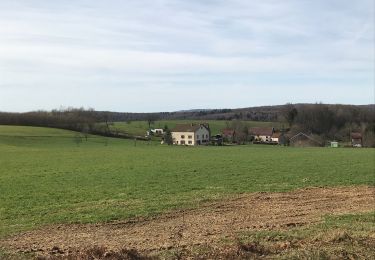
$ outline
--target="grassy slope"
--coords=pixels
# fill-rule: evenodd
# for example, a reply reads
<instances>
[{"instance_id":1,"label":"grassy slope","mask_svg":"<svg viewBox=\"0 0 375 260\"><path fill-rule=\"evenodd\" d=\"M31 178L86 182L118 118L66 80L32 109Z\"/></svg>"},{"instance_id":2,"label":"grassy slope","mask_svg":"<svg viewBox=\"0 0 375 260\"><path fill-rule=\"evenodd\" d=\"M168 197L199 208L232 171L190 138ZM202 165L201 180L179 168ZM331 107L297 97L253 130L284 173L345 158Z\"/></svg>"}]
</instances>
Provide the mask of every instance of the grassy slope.
<instances>
[{"instance_id":1,"label":"grassy slope","mask_svg":"<svg viewBox=\"0 0 375 260\"><path fill-rule=\"evenodd\" d=\"M165 124L170 129L174 128L176 124L195 123L201 123L205 122L209 123L211 130L211 134L216 134L220 133L222 129L227 127L227 121L211 120L206 121L192 120L170 120L168 121L157 121L151 126L154 128L164 128ZM116 129L130 134L144 136L148 128L148 125L146 121L134 121L129 124L124 122L116 122L112 127L112 129ZM243 121L246 126L251 127L255 127L270 126L279 127L279 123L270 122L248 121Z\"/></svg>"},{"instance_id":2,"label":"grassy slope","mask_svg":"<svg viewBox=\"0 0 375 260\"><path fill-rule=\"evenodd\" d=\"M246 232L239 236L241 244L254 246L259 249L258 256L263 254L267 255L271 258L284 259L375 259L375 253L374 249L375 242L373 236L375 235L374 224L375 211L370 213L335 216L327 216L322 223L309 226L295 228L283 231L262 231Z\"/></svg>"},{"instance_id":3,"label":"grassy slope","mask_svg":"<svg viewBox=\"0 0 375 260\"><path fill-rule=\"evenodd\" d=\"M25 128L11 127L0 127L0 187L1 192L0 209L0 236L50 223L85 222L110 221L140 215L146 215L185 206L194 206L203 201L241 192L266 191L283 191L308 186L325 186L365 184L374 185L374 149L344 149L314 148L306 149L260 146L208 147L171 147L137 142L136 148L133 141L92 137L78 146L73 142L74 132L62 131L66 138L54 137L17 137L1 136L4 132L19 135L30 131L37 135L48 135L50 131L55 133L56 129Z\"/></svg>"}]
</instances>

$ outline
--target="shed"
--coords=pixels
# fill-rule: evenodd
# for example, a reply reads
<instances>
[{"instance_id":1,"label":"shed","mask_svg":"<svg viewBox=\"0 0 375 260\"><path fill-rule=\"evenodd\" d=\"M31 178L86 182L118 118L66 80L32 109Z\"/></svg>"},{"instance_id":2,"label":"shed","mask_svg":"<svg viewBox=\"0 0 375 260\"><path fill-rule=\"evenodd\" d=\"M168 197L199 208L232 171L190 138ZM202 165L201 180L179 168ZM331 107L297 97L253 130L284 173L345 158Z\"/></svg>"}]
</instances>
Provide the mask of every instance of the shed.
<instances>
[{"instance_id":1,"label":"shed","mask_svg":"<svg viewBox=\"0 0 375 260\"><path fill-rule=\"evenodd\" d=\"M338 142L337 141L334 141L330 142L331 147L333 148L337 148L338 146Z\"/></svg>"}]
</instances>

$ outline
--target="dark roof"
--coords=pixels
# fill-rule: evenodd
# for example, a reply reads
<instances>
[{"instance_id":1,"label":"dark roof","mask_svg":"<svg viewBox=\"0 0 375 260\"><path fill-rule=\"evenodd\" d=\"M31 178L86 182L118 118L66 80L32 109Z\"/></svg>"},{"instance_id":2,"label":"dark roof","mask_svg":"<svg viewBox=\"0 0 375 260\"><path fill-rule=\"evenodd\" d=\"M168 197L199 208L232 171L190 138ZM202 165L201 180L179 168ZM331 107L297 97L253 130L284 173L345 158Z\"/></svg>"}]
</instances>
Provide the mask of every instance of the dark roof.
<instances>
[{"instance_id":1,"label":"dark roof","mask_svg":"<svg viewBox=\"0 0 375 260\"><path fill-rule=\"evenodd\" d=\"M273 133L273 128L271 127L254 127L249 129L249 133L252 135L267 136L271 136Z\"/></svg>"},{"instance_id":2,"label":"dark roof","mask_svg":"<svg viewBox=\"0 0 375 260\"><path fill-rule=\"evenodd\" d=\"M209 129L209 128L207 124L197 124L191 123L193 124L178 124L170 131L173 132L195 132L202 127L205 127L208 131Z\"/></svg>"},{"instance_id":3,"label":"dark roof","mask_svg":"<svg viewBox=\"0 0 375 260\"><path fill-rule=\"evenodd\" d=\"M354 139L362 139L362 134L360 133L353 133L355 132L351 133L351 138Z\"/></svg>"}]
</instances>

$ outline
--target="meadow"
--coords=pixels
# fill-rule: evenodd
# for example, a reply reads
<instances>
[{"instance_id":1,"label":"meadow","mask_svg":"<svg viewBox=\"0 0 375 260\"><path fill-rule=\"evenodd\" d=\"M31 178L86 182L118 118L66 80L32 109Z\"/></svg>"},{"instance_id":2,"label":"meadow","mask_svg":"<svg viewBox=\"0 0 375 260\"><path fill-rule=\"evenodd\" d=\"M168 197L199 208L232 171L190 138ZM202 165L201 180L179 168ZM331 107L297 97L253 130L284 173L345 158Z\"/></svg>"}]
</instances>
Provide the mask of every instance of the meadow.
<instances>
[{"instance_id":1,"label":"meadow","mask_svg":"<svg viewBox=\"0 0 375 260\"><path fill-rule=\"evenodd\" d=\"M201 202L227 197L233 194L260 191L287 191L304 187L329 186L374 185L374 149L350 149L273 147L256 145L218 147L203 146L197 147L177 147L145 142L92 136L80 143L75 142L76 133L63 130L32 127L0 126L0 237L52 223L90 223L114 221L139 216L147 216L184 207L197 207Z\"/></svg>"}]
</instances>

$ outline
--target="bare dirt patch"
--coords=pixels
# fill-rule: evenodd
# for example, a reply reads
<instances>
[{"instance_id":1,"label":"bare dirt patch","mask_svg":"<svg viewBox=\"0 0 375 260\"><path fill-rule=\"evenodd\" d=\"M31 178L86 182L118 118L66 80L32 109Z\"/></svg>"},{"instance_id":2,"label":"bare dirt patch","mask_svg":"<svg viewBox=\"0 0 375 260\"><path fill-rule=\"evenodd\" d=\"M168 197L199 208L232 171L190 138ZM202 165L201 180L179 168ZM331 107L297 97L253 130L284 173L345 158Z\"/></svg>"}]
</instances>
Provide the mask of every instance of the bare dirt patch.
<instances>
[{"instance_id":1,"label":"bare dirt patch","mask_svg":"<svg viewBox=\"0 0 375 260\"><path fill-rule=\"evenodd\" d=\"M293 227L307 225L321 221L322 216L352 213L361 213L375 210L375 187L360 186L360 187L314 188L303 189L284 193L261 193L243 194L231 199L206 204L196 209L174 212L147 219L135 219L127 221L101 224L89 224L55 225L44 227L38 230L22 233L0 241L0 246L15 252L36 252L41 255L57 254L64 255L83 251L94 246L103 246L110 250L120 250L124 248L135 249L141 252L158 252L166 249L185 248L206 244L212 246L218 245L222 239L234 239L238 232L257 230L281 230Z\"/></svg>"}]
</instances>

